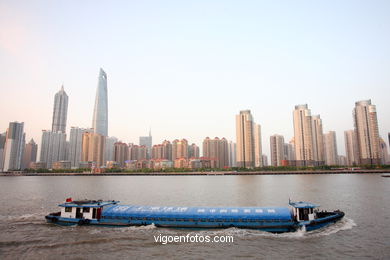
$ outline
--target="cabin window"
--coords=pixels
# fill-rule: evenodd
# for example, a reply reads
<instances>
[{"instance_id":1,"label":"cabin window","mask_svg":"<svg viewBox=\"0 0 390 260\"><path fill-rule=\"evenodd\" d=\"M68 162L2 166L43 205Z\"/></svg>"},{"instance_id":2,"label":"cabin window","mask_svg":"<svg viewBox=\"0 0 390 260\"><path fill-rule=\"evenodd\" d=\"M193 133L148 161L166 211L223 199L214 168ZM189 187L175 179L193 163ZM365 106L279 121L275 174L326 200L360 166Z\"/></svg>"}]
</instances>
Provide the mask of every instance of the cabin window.
<instances>
[{"instance_id":1,"label":"cabin window","mask_svg":"<svg viewBox=\"0 0 390 260\"><path fill-rule=\"evenodd\" d=\"M83 213L89 213L90 212L90 208L85 207L84 209L83 207Z\"/></svg>"},{"instance_id":2,"label":"cabin window","mask_svg":"<svg viewBox=\"0 0 390 260\"><path fill-rule=\"evenodd\" d=\"M96 218L97 209L95 208L93 208L92 218Z\"/></svg>"},{"instance_id":3,"label":"cabin window","mask_svg":"<svg viewBox=\"0 0 390 260\"><path fill-rule=\"evenodd\" d=\"M72 212L72 207L65 207L65 212Z\"/></svg>"}]
</instances>

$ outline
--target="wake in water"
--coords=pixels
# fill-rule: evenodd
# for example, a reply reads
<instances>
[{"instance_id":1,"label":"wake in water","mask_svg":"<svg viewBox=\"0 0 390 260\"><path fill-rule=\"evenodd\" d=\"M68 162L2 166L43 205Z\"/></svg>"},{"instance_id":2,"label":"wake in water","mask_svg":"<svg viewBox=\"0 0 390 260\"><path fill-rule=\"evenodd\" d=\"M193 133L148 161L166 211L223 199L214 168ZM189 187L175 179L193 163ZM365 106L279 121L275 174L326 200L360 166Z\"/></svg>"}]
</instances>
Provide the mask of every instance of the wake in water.
<instances>
[{"instance_id":1,"label":"wake in water","mask_svg":"<svg viewBox=\"0 0 390 260\"><path fill-rule=\"evenodd\" d=\"M217 236L226 235L230 235L241 238L262 237L279 238L283 238L300 239L317 237L326 236L336 233L340 231L349 230L356 226L355 222L351 219L345 218L335 223L314 231L307 232L301 229L295 232L288 232L279 234L262 231L246 229L232 228L225 229L219 230L203 230L197 233L204 235Z\"/></svg>"}]
</instances>

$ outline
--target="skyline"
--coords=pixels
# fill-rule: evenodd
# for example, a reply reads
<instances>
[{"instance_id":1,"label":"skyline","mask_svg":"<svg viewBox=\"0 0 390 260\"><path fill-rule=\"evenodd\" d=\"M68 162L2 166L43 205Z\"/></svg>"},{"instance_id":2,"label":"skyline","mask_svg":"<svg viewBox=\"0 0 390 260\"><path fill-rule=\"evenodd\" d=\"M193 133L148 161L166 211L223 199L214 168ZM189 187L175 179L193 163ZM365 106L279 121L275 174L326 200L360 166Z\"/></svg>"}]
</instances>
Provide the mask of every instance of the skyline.
<instances>
[{"instance_id":1,"label":"skyline","mask_svg":"<svg viewBox=\"0 0 390 260\"><path fill-rule=\"evenodd\" d=\"M0 83L2 93L0 129L4 132L11 121L25 122L26 140L34 139L40 145L42 129L51 129L52 97L63 83L69 98L67 136L71 126L89 128L93 109L97 70L101 67L108 73L109 134L125 142L138 143L139 136L145 136L151 126L155 143L160 143L165 139L170 140L186 138L189 142L200 145L205 137L221 137L235 141L235 115L241 110L250 109L262 131L263 152L270 158L269 137L275 134L283 135L287 143L293 135L292 112L296 104L308 104L313 114L320 114L325 132L336 131L338 152L345 155L343 132L353 128L352 110L356 101L370 99L377 106L380 135L385 139L390 128L390 109L386 95L390 80L387 72L390 67L389 36L390 19L386 12L390 4L379 0L376 5L355 1L316 3L285 3L281 5L266 3L250 3L236 6L232 3L208 4L202 2L186 5L178 2L154 3L105 4L88 2L79 3L77 12L70 5L50 4L48 8L43 2L14 1L0 4L4 14L0 19L0 67L4 73ZM108 17L102 21L97 17Z\"/></svg>"}]
</instances>

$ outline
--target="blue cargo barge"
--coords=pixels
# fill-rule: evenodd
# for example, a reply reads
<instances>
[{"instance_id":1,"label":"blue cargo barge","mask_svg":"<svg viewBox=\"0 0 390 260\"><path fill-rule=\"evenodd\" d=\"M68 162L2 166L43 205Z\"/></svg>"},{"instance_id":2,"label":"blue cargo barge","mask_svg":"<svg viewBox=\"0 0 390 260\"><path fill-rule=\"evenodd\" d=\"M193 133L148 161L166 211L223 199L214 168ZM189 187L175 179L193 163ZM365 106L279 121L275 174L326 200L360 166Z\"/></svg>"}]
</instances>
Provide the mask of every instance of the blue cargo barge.
<instances>
[{"instance_id":1,"label":"blue cargo barge","mask_svg":"<svg viewBox=\"0 0 390 260\"><path fill-rule=\"evenodd\" d=\"M289 202L289 207L185 207L151 206L120 205L118 201L96 201L92 200L72 201L67 198L67 202L60 204L61 211L47 215L46 220L50 223L55 223L61 225L91 225L114 226L140 226L153 224L158 227L191 228L205 229L208 228L226 228L233 227L259 230L277 233L288 232L292 232L304 227L308 231L314 230L335 222L343 218L344 213L338 210L332 212L322 211L318 211L318 205L306 202Z\"/></svg>"}]
</instances>

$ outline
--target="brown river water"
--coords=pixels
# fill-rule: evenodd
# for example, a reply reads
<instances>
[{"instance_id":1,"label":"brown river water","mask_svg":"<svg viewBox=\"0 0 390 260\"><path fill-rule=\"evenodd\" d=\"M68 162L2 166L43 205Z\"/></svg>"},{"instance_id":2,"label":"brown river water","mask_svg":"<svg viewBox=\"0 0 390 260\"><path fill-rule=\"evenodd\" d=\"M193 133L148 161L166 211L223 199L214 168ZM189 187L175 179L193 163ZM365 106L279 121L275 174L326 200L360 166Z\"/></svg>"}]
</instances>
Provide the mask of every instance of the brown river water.
<instances>
[{"instance_id":1,"label":"brown river water","mask_svg":"<svg viewBox=\"0 0 390 260\"><path fill-rule=\"evenodd\" d=\"M341 175L305 175L227 176L58 176L0 177L0 259L147 259L151 258L164 259L230 259L235 258L278 259L390 259L390 178L383 178L379 174ZM47 213L58 211L57 205L68 197L75 199L102 199L119 200L123 204L165 206L287 206L289 199L309 201L321 205L321 209L340 209L346 214L343 220L335 224L313 232L298 231L293 233L275 234L260 231L232 228L220 230L198 230L158 228L154 226L116 228L85 226L64 227L46 223L44 217ZM164 244L155 241L155 237L162 236L229 236L234 238L233 242L217 243L188 243L183 241Z\"/></svg>"}]
</instances>

